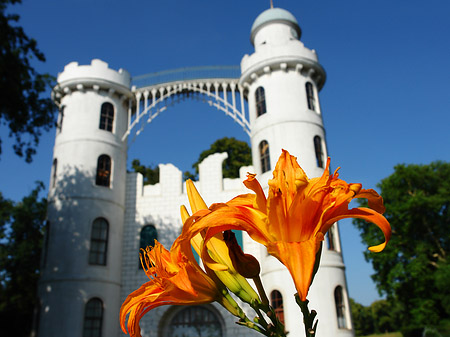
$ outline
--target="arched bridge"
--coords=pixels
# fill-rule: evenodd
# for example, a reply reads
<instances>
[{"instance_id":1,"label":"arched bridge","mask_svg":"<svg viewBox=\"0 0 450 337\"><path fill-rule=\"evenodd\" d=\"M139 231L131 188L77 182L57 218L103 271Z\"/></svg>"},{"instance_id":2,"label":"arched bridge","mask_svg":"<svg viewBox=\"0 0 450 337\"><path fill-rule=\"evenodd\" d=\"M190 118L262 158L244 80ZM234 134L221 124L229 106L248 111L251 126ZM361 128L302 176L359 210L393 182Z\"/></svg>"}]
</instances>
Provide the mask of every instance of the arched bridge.
<instances>
[{"instance_id":1,"label":"arched bridge","mask_svg":"<svg viewBox=\"0 0 450 337\"><path fill-rule=\"evenodd\" d=\"M134 77L132 81L132 90L135 96L135 103L130 105L128 116L128 128L122 139L124 140L131 134L132 130L136 129L136 136L142 132L146 124L151 123L158 115L169 107L187 98L192 98L208 104L222 111L243 127L244 131L250 135L250 127L245 106L244 88L239 84L240 70L239 66L204 66L202 67L183 68L165 71Z\"/></svg>"}]
</instances>

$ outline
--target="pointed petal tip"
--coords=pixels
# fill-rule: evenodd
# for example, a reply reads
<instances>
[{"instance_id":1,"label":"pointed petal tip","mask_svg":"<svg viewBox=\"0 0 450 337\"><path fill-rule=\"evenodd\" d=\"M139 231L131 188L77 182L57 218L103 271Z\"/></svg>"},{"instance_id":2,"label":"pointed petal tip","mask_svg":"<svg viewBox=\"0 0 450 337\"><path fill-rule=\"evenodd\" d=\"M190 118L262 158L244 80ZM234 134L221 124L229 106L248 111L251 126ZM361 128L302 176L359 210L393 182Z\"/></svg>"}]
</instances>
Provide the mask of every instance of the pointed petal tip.
<instances>
[{"instance_id":1,"label":"pointed petal tip","mask_svg":"<svg viewBox=\"0 0 450 337\"><path fill-rule=\"evenodd\" d=\"M377 253L383 251L387 244L387 242L384 242L384 243L374 246L369 247L368 250L372 252Z\"/></svg>"}]
</instances>

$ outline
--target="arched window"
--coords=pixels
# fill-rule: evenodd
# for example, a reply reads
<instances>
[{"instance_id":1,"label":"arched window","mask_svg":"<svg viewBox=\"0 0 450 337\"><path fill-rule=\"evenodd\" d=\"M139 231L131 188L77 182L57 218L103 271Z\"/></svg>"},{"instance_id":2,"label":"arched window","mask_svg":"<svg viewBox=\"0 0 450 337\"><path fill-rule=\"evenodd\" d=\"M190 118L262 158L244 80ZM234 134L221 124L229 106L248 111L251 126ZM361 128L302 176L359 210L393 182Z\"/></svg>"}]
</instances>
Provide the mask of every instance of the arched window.
<instances>
[{"instance_id":1,"label":"arched window","mask_svg":"<svg viewBox=\"0 0 450 337\"><path fill-rule=\"evenodd\" d=\"M283 299L281 293L277 290L275 290L271 292L271 305L274 309L276 315L280 322L284 324L284 318Z\"/></svg>"},{"instance_id":2,"label":"arched window","mask_svg":"<svg viewBox=\"0 0 450 337\"><path fill-rule=\"evenodd\" d=\"M338 325L339 330L340 329L346 329L347 327L346 319L345 314L345 308L343 295L343 291L341 286L337 286L335 289L334 294L336 309Z\"/></svg>"},{"instance_id":3,"label":"arched window","mask_svg":"<svg viewBox=\"0 0 450 337\"><path fill-rule=\"evenodd\" d=\"M269 145L267 141L263 140L264 141L261 141L259 145L259 149L261 165L261 172L264 173L268 171L270 171L271 167L270 166L270 160Z\"/></svg>"},{"instance_id":4,"label":"arched window","mask_svg":"<svg viewBox=\"0 0 450 337\"><path fill-rule=\"evenodd\" d=\"M332 251L336 250L335 240L335 236L334 233L335 229L334 225L328 230L327 235L327 242L328 250L332 250Z\"/></svg>"},{"instance_id":5,"label":"arched window","mask_svg":"<svg viewBox=\"0 0 450 337\"><path fill-rule=\"evenodd\" d=\"M62 131L63 122L64 118L64 114L65 106L61 106L59 110L59 112L57 124L57 129L59 133Z\"/></svg>"},{"instance_id":6,"label":"arched window","mask_svg":"<svg viewBox=\"0 0 450 337\"><path fill-rule=\"evenodd\" d=\"M109 187L110 186L111 166L111 160L109 156L105 155L101 155L98 159L97 168L96 181L96 185Z\"/></svg>"},{"instance_id":7,"label":"arched window","mask_svg":"<svg viewBox=\"0 0 450 337\"><path fill-rule=\"evenodd\" d=\"M108 102L104 103L103 103L101 107L100 122L99 128L107 131L112 132L113 128L114 114L114 108L112 104Z\"/></svg>"},{"instance_id":8,"label":"arched window","mask_svg":"<svg viewBox=\"0 0 450 337\"><path fill-rule=\"evenodd\" d=\"M147 246L154 246L155 244L155 240L159 239L158 238L157 231L154 225L149 224L142 227L140 235L140 249L144 249L145 250ZM139 260L139 268L142 268L142 264Z\"/></svg>"},{"instance_id":9,"label":"arched window","mask_svg":"<svg viewBox=\"0 0 450 337\"><path fill-rule=\"evenodd\" d=\"M167 335L173 337L198 337L202 336L215 337L223 337L222 327L215 313L205 307L199 306L190 306L185 308L184 308L177 312L168 325L168 331Z\"/></svg>"},{"instance_id":10,"label":"arched window","mask_svg":"<svg viewBox=\"0 0 450 337\"><path fill-rule=\"evenodd\" d=\"M315 136L314 139L314 147L315 151L316 161L318 167L323 168L324 166L323 152L322 145L322 141L320 136Z\"/></svg>"},{"instance_id":11,"label":"arched window","mask_svg":"<svg viewBox=\"0 0 450 337\"><path fill-rule=\"evenodd\" d=\"M89 259L89 264L96 265L106 265L107 258L107 254L108 234L109 225L106 219L102 218L98 218L94 220L92 225L90 246Z\"/></svg>"},{"instance_id":12,"label":"arched window","mask_svg":"<svg viewBox=\"0 0 450 337\"><path fill-rule=\"evenodd\" d=\"M314 91L313 86L311 82L307 82L305 86L306 88L306 92L308 107L309 110L315 111L315 102Z\"/></svg>"},{"instance_id":13,"label":"arched window","mask_svg":"<svg viewBox=\"0 0 450 337\"><path fill-rule=\"evenodd\" d=\"M98 298L91 298L85 306L84 322L83 327L83 337L101 337L102 335L103 308L103 302Z\"/></svg>"},{"instance_id":14,"label":"arched window","mask_svg":"<svg viewBox=\"0 0 450 337\"><path fill-rule=\"evenodd\" d=\"M258 87L255 92L255 98L257 117L258 117L265 113L267 113L266 112L265 91L263 87Z\"/></svg>"},{"instance_id":15,"label":"arched window","mask_svg":"<svg viewBox=\"0 0 450 337\"><path fill-rule=\"evenodd\" d=\"M51 185L52 189L53 188L56 186L57 172L57 159L56 157L53 161L52 168Z\"/></svg>"}]
</instances>

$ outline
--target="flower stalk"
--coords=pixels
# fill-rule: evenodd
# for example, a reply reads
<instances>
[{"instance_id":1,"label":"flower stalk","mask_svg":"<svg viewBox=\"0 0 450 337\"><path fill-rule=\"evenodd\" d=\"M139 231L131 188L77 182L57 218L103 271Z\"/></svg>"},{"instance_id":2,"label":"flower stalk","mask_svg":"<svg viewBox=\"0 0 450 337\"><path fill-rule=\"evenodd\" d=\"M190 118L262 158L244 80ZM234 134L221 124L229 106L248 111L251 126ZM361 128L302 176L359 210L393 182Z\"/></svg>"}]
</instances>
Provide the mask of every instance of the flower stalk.
<instances>
[{"instance_id":1,"label":"flower stalk","mask_svg":"<svg viewBox=\"0 0 450 337\"><path fill-rule=\"evenodd\" d=\"M318 320L315 319L317 312L314 310L309 311L308 306L309 301L308 300L302 301L298 295L299 294L295 294L296 303L298 304L302 312L305 331L306 337L315 337L318 323Z\"/></svg>"}]
</instances>

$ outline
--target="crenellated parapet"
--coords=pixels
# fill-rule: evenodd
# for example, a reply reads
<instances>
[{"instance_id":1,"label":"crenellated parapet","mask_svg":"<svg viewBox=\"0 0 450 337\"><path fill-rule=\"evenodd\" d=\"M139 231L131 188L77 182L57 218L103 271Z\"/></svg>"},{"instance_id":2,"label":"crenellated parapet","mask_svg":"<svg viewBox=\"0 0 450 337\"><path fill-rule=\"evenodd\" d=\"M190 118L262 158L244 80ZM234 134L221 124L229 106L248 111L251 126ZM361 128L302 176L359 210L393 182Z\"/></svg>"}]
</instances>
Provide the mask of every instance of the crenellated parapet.
<instances>
[{"instance_id":1,"label":"crenellated parapet","mask_svg":"<svg viewBox=\"0 0 450 337\"><path fill-rule=\"evenodd\" d=\"M240 168L240 178L223 178L222 166L223 162L228 156L226 152L224 153L215 153L205 158L199 165L199 179L194 183L206 200L211 198L211 202L224 201L228 195L235 196L233 193L247 193L248 191L242 183L246 178L247 172L253 172L253 166L245 166ZM171 163L167 164L159 164L159 183L151 185L147 185L143 186L137 190L137 197L166 198L180 197L187 200L186 185L182 178L182 171Z\"/></svg>"},{"instance_id":2,"label":"crenellated parapet","mask_svg":"<svg viewBox=\"0 0 450 337\"><path fill-rule=\"evenodd\" d=\"M108 63L98 59L93 59L90 65L79 65L78 62L72 62L65 66L64 71L57 76L57 84L53 90L52 95L54 100L58 105L63 96L75 91L81 91L92 90L97 92L101 91L105 91L111 96L115 94L124 99L133 97L130 89L131 81L131 77L128 71L121 68L117 71L108 67Z\"/></svg>"}]
</instances>

